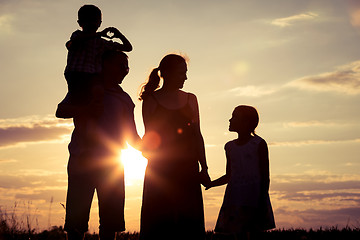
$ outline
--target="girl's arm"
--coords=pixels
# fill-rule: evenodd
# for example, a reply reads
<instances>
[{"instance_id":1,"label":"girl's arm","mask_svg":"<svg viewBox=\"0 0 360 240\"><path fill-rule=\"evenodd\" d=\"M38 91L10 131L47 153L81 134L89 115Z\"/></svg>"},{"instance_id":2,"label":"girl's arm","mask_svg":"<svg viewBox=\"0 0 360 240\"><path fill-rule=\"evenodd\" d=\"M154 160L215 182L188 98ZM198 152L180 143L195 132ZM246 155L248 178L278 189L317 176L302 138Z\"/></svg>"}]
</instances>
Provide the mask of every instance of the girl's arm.
<instances>
[{"instance_id":1,"label":"girl's arm","mask_svg":"<svg viewBox=\"0 0 360 240\"><path fill-rule=\"evenodd\" d=\"M264 140L260 142L258 152L259 150L259 160L260 164L259 165L260 169L261 183L261 192L263 193L267 193L269 189L270 180L269 167L269 159L268 148L267 144L265 140Z\"/></svg>"},{"instance_id":2,"label":"girl's arm","mask_svg":"<svg viewBox=\"0 0 360 240\"><path fill-rule=\"evenodd\" d=\"M211 188L212 187L220 186L228 183L231 175L231 165L229 160L228 153L226 153L226 174L221 177L217 179L212 181L206 189L206 190Z\"/></svg>"}]
</instances>

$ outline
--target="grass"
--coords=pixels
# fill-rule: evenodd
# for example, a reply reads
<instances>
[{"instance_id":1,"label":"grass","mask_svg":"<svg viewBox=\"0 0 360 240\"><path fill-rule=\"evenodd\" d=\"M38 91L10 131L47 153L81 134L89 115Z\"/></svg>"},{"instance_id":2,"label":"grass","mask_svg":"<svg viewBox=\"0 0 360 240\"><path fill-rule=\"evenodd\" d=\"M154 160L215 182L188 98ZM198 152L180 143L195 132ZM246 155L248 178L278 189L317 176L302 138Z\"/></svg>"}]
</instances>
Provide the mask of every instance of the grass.
<instances>
[{"instance_id":1,"label":"grass","mask_svg":"<svg viewBox=\"0 0 360 240\"><path fill-rule=\"evenodd\" d=\"M19 220L16 216L15 211L8 214L0 208L0 240L66 240L66 233L61 226L54 226L50 229L39 232L32 225L32 220L29 216L25 216L23 220ZM336 227L331 228L325 228L305 230L306 229L277 229L270 231L261 234L261 239L266 240L360 240L360 228L355 227L353 228L347 227L340 229ZM117 233L117 240L139 240L139 232L128 233L128 232ZM84 240L98 240L98 235L95 233L91 234L87 233ZM214 240L220 238L214 237L213 231L208 231L206 234L206 240ZM233 238L225 238L229 240Z\"/></svg>"},{"instance_id":2,"label":"grass","mask_svg":"<svg viewBox=\"0 0 360 240\"><path fill-rule=\"evenodd\" d=\"M336 240L360 240L360 230L347 228L342 229L332 228L330 229L307 230L301 229L279 229L268 232L262 234L262 239L267 240ZM56 240L66 240L66 234L62 227L53 227L49 230L36 233L35 230L21 229L15 229L9 228L2 220L1 224L0 235L0 240L49 240L47 239ZM118 233L116 240L138 240L140 235L136 232L132 233L126 232ZM94 233L92 234L87 233L84 240L98 240L98 235ZM206 235L206 239L209 240L215 239L212 231L208 231Z\"/></svg>"}]
</instances>

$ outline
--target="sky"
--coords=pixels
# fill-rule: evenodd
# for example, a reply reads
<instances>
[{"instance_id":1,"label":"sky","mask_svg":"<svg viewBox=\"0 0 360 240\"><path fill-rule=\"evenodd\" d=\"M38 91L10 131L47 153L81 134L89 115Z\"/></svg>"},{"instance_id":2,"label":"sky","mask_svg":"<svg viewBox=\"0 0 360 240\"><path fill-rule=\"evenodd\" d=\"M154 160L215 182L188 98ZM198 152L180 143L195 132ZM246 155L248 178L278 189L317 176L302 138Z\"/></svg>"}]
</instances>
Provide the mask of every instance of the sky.
<instances>
[{"instance_id":1,"label":"sky","mask_svg":"<svg viewBox=\"0 0 360 240\"><path fill-rule=\"evenodd\" d=\"M54 113L67 88L63 73L65 67L67 51L64 45L73 31L77 29L77 11L83 4L96 4L103 12L103 21L100 30L109 26L117 27L131 42L134 48L129 54L130 72L122 85L135 102L135 118L139 134L144 134L141 113L141 103L138 99L139 88L153 68L157 67L162 57L169 53L180 53L189 57L188 77L183 90L196 94L199 102L202 133L205 141L210 176L215 179L225 173L224 143L237 137L234 133L228 132L228 121L235 106L242 104L255 106L261 115L257 133L269 144L271 181L270 192L277 228L359 227L360 217L360 46L360 2L355 0L251 0L177 0L128 0L88 1L70 0L56 1L34 0L0 0L0 214L5 217L15 216L20 224L28 224L39 230L64 224L67 180L66 169L68 157L67 146L73 126L71 120L56 119ZM139 231L143 175L146 162L137 151L127 150L122 153L130 156L126 168L126 195L125 218L127 231ZM225 186L203 190L206 230L213 230L222 201ZM96 197L91 210L90 231L98 231L98 210Z\"/></svg>"}]
</instances>

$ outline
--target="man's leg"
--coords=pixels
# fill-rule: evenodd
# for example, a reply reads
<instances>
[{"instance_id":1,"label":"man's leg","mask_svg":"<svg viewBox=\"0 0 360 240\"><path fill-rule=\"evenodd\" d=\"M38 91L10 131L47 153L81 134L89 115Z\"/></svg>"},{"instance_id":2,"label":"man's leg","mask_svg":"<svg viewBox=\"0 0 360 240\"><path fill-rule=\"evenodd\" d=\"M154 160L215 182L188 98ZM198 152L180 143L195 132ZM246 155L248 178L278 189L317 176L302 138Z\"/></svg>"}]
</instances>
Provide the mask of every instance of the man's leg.
<instances>
[{"instance_id":1,"label":"man's leg","mask_svg":"<svg viewBox=\"0 0 360 240\"><path fill-rule=\"evenodd\" d=\"M108 231L101 228L100 227L99 234L100 240L115 240L116 238L116 234L115 236L116 232L114 231Z\"/></svg>"},{"instance_id":2,"label":"man's leg","mask_svg":"<svg viewBox=\"0 0 360 240\"><path fill-rule=\"evenodd\" d=\"M99 176L96 188L97 193L98 197L99 207L99 215L100 225L99 230L100 236L100 240L111 240L115 239L115 233L120 232L125 230L124 211L124 202L125 198L124 183L124 174L123 167L117 164L116 164L111 167L102 170Z\"/></svg>"},{"instance_id":3,"label":"man's leg","mask_svg":"<svg viewBox=\"0 0 360 240\"><path fill-rule=\"evenodd\" d=\"M89 174L81 174L77 175L68 175L68 187L66 203L66 214L64 230L68 233L68 240L83 240L84 234L88 229L89 214L90 212L91 204L94 192L94 188Z\"/></svg>"},{"instance_id":4,"label":"man's leg","mask_svg":"<svg viewBox=\"0 0 360 240\"><path fill-rule=\"evenodd\" d=\"M77 232L72 230L69 230L67 233L67 240L83 240L84 238L84 233Z\"/></svg>"}]
</instances>

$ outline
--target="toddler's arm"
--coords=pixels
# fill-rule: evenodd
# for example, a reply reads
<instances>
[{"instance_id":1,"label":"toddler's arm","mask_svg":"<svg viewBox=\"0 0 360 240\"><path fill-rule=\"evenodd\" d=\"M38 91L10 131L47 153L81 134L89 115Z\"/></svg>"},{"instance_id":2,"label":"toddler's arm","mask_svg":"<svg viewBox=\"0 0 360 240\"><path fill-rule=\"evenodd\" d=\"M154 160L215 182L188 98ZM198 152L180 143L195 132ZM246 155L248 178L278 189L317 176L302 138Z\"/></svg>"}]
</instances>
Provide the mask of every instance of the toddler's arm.
<instances>
[{"instance_id":1,"label":"toddler's arm","mask_svg":"<svg viewBox=\"0 0 360 240\"><path fill-rule=\"evenodd\" d=\"M110 39L115 38L119 38L122 42L122 44L119 44L118 48L120 48L117 50L128 52L132 51L132 46L128 39L116 28L114 27L107 27L109 28L105 28L102 32L101 30L100 35L103 37L105 37ZM108 35L111 34L113 35Z\"/></svg>"}]
</instances>

